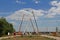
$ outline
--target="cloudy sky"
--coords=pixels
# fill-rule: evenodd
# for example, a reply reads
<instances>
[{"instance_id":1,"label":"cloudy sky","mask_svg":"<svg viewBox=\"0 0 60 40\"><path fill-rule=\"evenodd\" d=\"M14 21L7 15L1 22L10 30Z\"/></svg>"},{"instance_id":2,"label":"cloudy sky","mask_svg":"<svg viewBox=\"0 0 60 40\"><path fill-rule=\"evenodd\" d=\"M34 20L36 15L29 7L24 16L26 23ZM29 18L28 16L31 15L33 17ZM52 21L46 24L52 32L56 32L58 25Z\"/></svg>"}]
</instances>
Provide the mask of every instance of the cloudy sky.
<instances>
[{"instance_id":1,"label":"cloudy sky","mask_svg":"<svg viewBox=\"0 0 60 40\"><path fill-rule=\"evenodd\" d=\"M29 19L31 18L32 21L35 29L36 29L36 27L33 16L32 12L32 10L35 15L35 19L36 19L39 30L40 31L57 31L55 30L57 26L60 30L60 1L58 0L0 0L0 17L4 17L8 20L7 21L13 24L15 29L16 29L17 32L19 29L20 24L22 19L23 14L25 14L22 26L21 30L24 31L25 30L29 31L33 31L33 28Z\"/></svg>"}]
</instances>

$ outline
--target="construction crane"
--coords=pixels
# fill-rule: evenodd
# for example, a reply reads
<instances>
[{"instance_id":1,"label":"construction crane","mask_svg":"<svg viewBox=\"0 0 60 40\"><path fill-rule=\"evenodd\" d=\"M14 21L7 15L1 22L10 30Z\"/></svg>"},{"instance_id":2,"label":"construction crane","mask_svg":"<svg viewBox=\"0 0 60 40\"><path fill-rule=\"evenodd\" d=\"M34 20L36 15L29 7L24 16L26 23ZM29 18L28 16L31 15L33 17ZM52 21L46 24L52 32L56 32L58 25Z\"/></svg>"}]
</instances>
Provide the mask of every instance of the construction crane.
<instances>
[{"instance_id":1,"label":"construction crane","mask_svg":"<svg viewBox=\"0 0 60 40\"><path fill-rule=\"evenodd\" d=\"M35 31L35 29L32 21L30 17L30 21L33 28L34 33Z\"/></svg>"},{"instance_id":2,"label":"construction crane","mask_svg":"<svg viewBox=\"0 0 60 40\"><path fill-rule=\"evenodd\" d=\"M37 30L36 34L37 33L39 32L37 22L36 21L34 12L32 10L32 12L34 19L36 26Z\"/></svg>"},{"instance_id":3,"label":"construction crane","mask_svg":"<svg viewBox=\"0 0 60 40\"><path fill-rule=\"evenodd\" d=\"M21 29L23 21L25 14L23 14L21 23L19 29L19 33L21 30Z\"/></svg>"},{"instance_id":4,"label":"construction crane","mask_svg":"<svg viewBox=\"0 0 60 40\"><path fill-rule=\"evenodd\" d=\"M32 12L34 19L35 24L37 29L36 33L38 33L39 32L37 22L36 21L34 12L32 10ZM21 32L21 29L23 21L25 14L23 14L22 18L19 29L19 32ZM34 31L35 33L35 29L32 21L30 17L29 19L30 21Z\"/></svg>"},{"instance_id":5,"label":"construction crane","mask_svg":"<svg viewBox=\"0 0 60 40\"><path fill-rule=\"evenodd\" d=\"M30 22L28 23L31 23L33 29L33 33L35 33L35 29L31 18L29 16L29 20ZM27 32L27 28L30 26L27 26L28 24L26 26L25 32L24 30L25 34ZM30 32L30 34L31 34L31 33Z\"/></svg>"}]
</instances>

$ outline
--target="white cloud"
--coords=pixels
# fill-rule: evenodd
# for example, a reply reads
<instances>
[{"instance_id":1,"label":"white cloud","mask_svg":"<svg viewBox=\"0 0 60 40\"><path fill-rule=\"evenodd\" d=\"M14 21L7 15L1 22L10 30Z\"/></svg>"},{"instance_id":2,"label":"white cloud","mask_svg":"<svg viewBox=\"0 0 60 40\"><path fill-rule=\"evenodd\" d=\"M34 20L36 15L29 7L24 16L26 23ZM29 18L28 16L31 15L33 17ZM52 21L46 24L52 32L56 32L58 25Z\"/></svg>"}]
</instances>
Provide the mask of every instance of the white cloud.
<instances>
[{"instance_id":1,"label":"white cloud","mask_svg":"<svg viewBox=\"0 0 60 40\"><path fill-rule=\"evenodd\" d=\"M47 18L52 18L56 16L56 15L60 15L60 1L56 0L52 1L49 3L53 6L47 11L47 14L44 16ZM35 16L39 15L38 16L44 15L45 14L40 14L43 10L39 10L29 9L23 9L25 12L25 14L28 13L31 15L28 16L32 17L33 20L32 14L29 13L31 13L31 10L33 10L35 14L37 14ZM41 1L36 0L33 1L37 4ZM26 20L28 17L25 17ZM27 10L28 10L30 11L25 11ZM45 13L46 11L43 12ZM40 13L38 14L35 13ZM18 1L17 0L17 2L18 2ZM37 18L38 17L36 17L36 18ZM16 20L17 20L17 19L16 18Z\"/></svg>"},{"instance_id":2,"label":"white cloud","mask_svg":"<svg viewBox=\"0 0 60 40\"><path fill-rule=\"evenodd\" d=\"M40 1L35 1L36 4L40 3Z\"/></svg>"},{"instance_id":3,"label":"white cloud","mask_svg":"<svg viewBox=\"0 0 60 40\"><path fill-rule=\"evenodd\" d=\"M53 1L52 0L51 5L56 6L57 6L57 1Z\"/></svg>"},{"instance_id":4,"label":"white cloud","mask_svg":"<svg viewBox=\"0 0 60 40\"><path fill-rule=\"evenodd\" d=\"M38 0L33 0L35 3L36 4L40 3L40 1Z\"/></svg>"},{"instance_id":5,"label":"white cloud","mask_svg":"<svg viewBox=\"0 0 60 40\"><path fill-rule=\"evenodd\" d=\"M56 15L60 15L60 1L55 0L50 2L52 6L48 11L40 10L41 9L37 10L29 8L23 9L16 11L11 15L6 18L8 18L14 20L21 20L23 15L24 14L25 14L24 19L24 20L28 20L30 16L32 20L33 18L32 11L33 11L36 17L36 19L39 17L44 15L44 13L48 13L44 16L47 18L52 18L56 16ZM36 0L34 0L37 4L39 1L36 2ZM15 2L20 2L18 0ZM28 15L28 16L27 17L27 15Z\"/></svg>"},{"instance_id":6,"label":"white cloud","mask_svg":"<svg viewBox=\"0 0 60 40\"><path fill-rule=\"evenodd\" d=\"M29 16L33 21L34 18L33 17L32 10L34 12L36 19L39 17L44 15L43 12L45 11L41 10L37 10L29 8L25 9L23 9L16 11L11 15L5 18L12 20L22 20L23 13L24 15L25 13L24 20L29 20Z\"/></svg>"},{"instance_id":7,"label":"white cloud","mask_svg":"<svg viewBox=\"0 0 60 40\"><path fill-rule=\"evenodd\" d=\"M59 7L58 6L60 7L60 1L53 1L52 0L51 5Z\"/></svg>"},{"instance_id":8,"label":"white cloud","mask_svg":"<svg viewBox=\"0 0 60 40\"><path fill-rule=\"evenodd\" d=\"M23 1L16 0L16 3L22 4L26 4L26 2L21 2Z\"/></svg>"},{"instance_id":9,"label":"white cloud","mask_svg":"<svg viewBox=\"0 0 60 40\"><path fill-rule=\"evenodd\" d=\"M47 13L46 17L51 18L55 17L56 15L60 15L60 0L59 2L57 1L52 1L51 4L53 7L51 7L48 11L48 15Z\"/></svg>"},{"instance_id":10,"label":"white cloud","mask_svg":"<svg viewBox=\"0 0 60 40\"><path fill-rule=\"evenodd\" d=\"M51 7L53 8L49 9L47 13L49 14L45 15L47 16L45 17L52 18L56 15L56 9L55 11L56 7Z\"/></svg>"}]
</instances>

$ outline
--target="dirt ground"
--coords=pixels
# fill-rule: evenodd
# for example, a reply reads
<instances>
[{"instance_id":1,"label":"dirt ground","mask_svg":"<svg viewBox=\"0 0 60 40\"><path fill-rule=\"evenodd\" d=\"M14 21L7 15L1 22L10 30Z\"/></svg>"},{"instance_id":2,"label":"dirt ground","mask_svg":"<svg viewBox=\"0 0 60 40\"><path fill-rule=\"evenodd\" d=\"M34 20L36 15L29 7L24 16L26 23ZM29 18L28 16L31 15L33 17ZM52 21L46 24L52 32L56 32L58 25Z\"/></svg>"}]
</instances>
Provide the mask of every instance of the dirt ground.
<instances>
[{"instance_id":1,"label":"dirt ground","mask_svg":"<svg viewBox=\"0 0 60 40\"><path fill-rule=\"evenodd\" d=\"M56 39L45 38L47 37L35 36L18 36L20 37L16 37L5 39L1 39L4 40L54 40Z\"/></svg>"}]
</instances>

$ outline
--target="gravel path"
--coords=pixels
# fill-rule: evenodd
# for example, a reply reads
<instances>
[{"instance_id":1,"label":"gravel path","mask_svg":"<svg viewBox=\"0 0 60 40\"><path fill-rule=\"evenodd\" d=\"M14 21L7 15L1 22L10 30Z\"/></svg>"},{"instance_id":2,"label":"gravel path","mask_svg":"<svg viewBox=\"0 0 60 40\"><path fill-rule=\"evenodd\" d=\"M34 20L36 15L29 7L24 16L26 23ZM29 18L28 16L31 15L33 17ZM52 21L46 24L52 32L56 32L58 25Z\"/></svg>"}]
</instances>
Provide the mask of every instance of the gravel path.
<instances>
[{"instance_id":1,"label":"gravel path","mask_svg":"<svg viewBox=\"0 0 60 40\"><path fill-rule=\"evenodd\" d=\"M57 37L45 35L41 35L41 36L51 38L58 40L60 40L60 37Z\"/></svg>"},{"instance_id":2,"label":"gravel path","mask_svg":"<svg viewBox=\"0 0 60 40\"><path fill-rule=\"evenodd\" d=\"M9 36L5 37L0 37L0 40L8 38L13 38L14 36ZM16 36L20 36L21 35L16 35Z\"/></svg>"}]
</instances>

